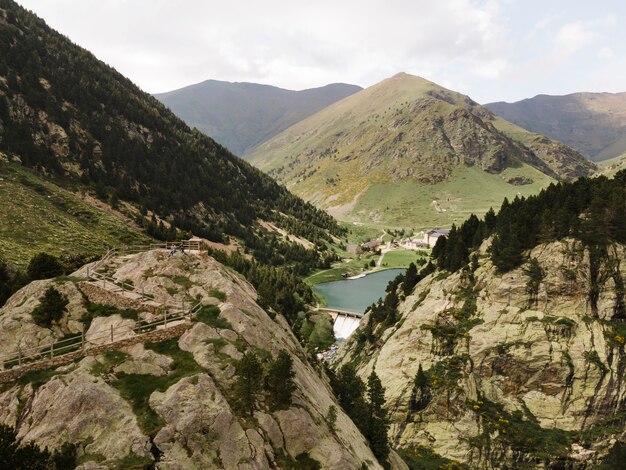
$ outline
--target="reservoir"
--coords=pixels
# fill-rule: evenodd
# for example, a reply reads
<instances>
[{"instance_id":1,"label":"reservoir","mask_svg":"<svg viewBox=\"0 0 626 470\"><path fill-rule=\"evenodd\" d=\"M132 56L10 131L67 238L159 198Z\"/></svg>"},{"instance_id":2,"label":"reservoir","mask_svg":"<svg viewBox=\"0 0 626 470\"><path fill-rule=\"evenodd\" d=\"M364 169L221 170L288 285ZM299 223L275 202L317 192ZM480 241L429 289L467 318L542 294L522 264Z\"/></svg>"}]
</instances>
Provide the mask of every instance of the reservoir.
<instances>
[{"instance_id":1,"label":"reservoir","mask_svg":"<svg viewBox=\"0 0 626 470\"><path fill-rule=\"evenodd\" d=\"M384 297L387 284L398 275L404 273L406 269L390 269L377 272L358 279L350 280L342 280L318 284L313 286L313 290L324 298L328 307L357 312L363 312L380 298ZM345 319L345 321L339 319L335 324L335 333L338 338L347 338L358 325L358 321L354 319Z\"/></svg>"},{"instance_id":2,"label":"reservoir","mask_svg":"<svg viewBox=\"0 0 626 470\"><path fill-rule=\"evenodd\" d=\"M343 280L323 283L312 286L315 292L324 297L328 306L329 307L358 312L363 312L380 298L384 296L387 284L397 276L405 272L405 269L390 269L374 273L358 279L350 280Z\"/></svg>"}]
</instances>

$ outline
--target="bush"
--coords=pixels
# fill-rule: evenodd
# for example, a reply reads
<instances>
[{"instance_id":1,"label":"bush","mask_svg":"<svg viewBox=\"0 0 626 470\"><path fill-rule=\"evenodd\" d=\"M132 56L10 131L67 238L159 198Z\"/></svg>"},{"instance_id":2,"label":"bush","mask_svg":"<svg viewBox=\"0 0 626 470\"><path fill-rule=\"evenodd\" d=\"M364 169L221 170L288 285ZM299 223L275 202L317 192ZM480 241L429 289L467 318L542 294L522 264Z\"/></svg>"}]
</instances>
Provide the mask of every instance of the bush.
<instances>
[{"instance_id":1,"label":"bush","mask_svg":"<svg viewBox=\"0 0 626 470\"><path fill-rule=\"evenodd\" d=\"M67 310L67 306L69 302L67 298L53 287L49 287L40 299L40 304L32 312L32 317L36 324L42 327L50 328L53 322L59 320Z\"/></svg>"},{"instance_id":2,"label":"bush","mask_svg":"<svg viewBox=\"0 0 626 470\"><path fill-rule=\"evenodd\" d=\"M27 269L27 275L30 280L47 279L55 277L64 274L64 269L59 259L52 255L43 252L36 255L31 259Z\"/></svg>"},{"instance_id":3,"label":"bush","mask_svg":"<svg viewBox=\"0 0 626 470\"><path fill-rule=\"evenodd\" d=\"M32 443L20 446L15 431L11 428L4 425L0 425L0 468L18 470L39 470L66 469L73 468L77 465L76 456L76 446L67 443L63 445L61 450L51 454L47 449L40 450L39 447Z\"/></svg>"}]
</instances>

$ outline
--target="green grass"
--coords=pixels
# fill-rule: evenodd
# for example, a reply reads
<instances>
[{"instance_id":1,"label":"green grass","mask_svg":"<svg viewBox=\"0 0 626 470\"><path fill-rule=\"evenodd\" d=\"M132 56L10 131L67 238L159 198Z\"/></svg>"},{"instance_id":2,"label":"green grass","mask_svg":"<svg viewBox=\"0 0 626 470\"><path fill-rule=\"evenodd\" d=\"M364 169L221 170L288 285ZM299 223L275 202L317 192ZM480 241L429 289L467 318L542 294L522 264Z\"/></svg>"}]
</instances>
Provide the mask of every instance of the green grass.
<instances>
[{"instance_id":1,"label":"green grass","mask_svg":"<svg viewBox=\"0 0 626 470\"><path fill-rule=\"evenodd\" d=\"M356 221L367 224L371 227L381 229L386 227L399 228L422 229L436 227L449 227L452 223L461 224L472 212L481 217L492 207L497 211L505 197L511 199L518 195L526 196L538 193L543 188L550 184L553 180L530 166L522 166L518 168L507 168L500 174L489 174L475 167L459 168L453 171L449 179L443 182L431 185L412 182L399 182L375 184L368 188L358 201L351 215L345 218L349 221ZM525 176L534 179L532 184L517 186L509 184L507 180L516 176ZM434 199L438 201L439 207L446 212L438 212L433 204Z\"/></svg>"},{"instance_id":2,"label":"green grass","mask_svg":"<svg viewBox=\"0 0 626 470\"><path fill-rule=\"evenodd\" d=\"M196 317L197 320L215 328L224 329L232 329L232 325L225 319L220 316L220 311L219 307L212 305L205 305L197 312Z\"/></svg>"},{"instance_id":3,"label":"green grass","mask_svg":"<svg viewBox=\"0 0 626 470\"><path fill-rule=\"evenodd\" d=\"M21 385L31 384L34 389L36 389L47 382L53 377L58 374L55 367L46 369L33 371L28 372L15 381Z\"/></svg>"},{"instance_id":4,"label":"green grass","mask_svg":"<svg viewBox=\"0 0 626 470\"><path fill-rule=\"evenodd\" d=\"M411 250L397 250L385 253L382 263L382 266L388 268L407 268L411 262L415 262L419 258L426 257L426 254L422 252L418 252Z\"/></svg>"},{"instance_id":5,"label":"green grass","mask_svg":"<svg viewBox=\"0 0 626 470\"><path fill-rule=\"evenodd\" d=\"M87 311L80 320L85 324L85 330L87 330L95 317L107 317L118 313L122 318L137 321L139 318L139 312L134 309L120 309L113 306L93 303L85 301L84 305Z\"/></svg>"},{"instance_id":6,"label":"green grass","mask_svg":"<svg viewBox=\"0 0 626 470\"><path fill-rule=\"evenodd\" d=\"M222 302L226 301L227 297L226 293L223 292L217 289L213 289L209 290L209 296L216 298Z\"/></svg>"},{"instance_id":7,"label":"green grass","mask_svg":"<svg viewBox=\"0 0 626 470\"><path fill-rule=\"evenodd\" d=\"M397 452L411 470L430 470L453 469L464 469L468 468L465 464L461 464L441 456L431 449L424 446L416 445L398 449Z\"/></svg>"},{"instance_id":8,"label":"green grass","mask_svg":"<svg viewBox=\"0 0 626 470\"><path fill-rule=\"evenodd\" d=\"M142 470L150 467L153 462L152 458L148 456L140 456L135 454L131 452L123 458L112 462L109 465L113 468L122 470Z\"/></svg>"},{"instance_id":9,"label":"green grass","mask_svg":"<svg viewBox=\"0 0 626 470\"><path fill-rule=\"evenodd\" d=\"M174 361L171 366L170 374L163 376L159 376L135 374L121 374L112 384L131 405L141 428L147 435L154 436L159 429L164 425L164 421L152 409L149 404L150 395L155 391L163 392L184 377L204 371L195 361L191 353L180 350L178 346L178 337L157 343L146 343L145 347L156 352L170 356Z\"/></svg>"},{"instance_id":10,"label":"green grass","mask_svg":"<svg viewBox=\"0 0 626 470\"><path fill-rule=\"evenodd\" d=\"M131 356L125 352L117 351L108 351L103 353L102 355L98 356L98 362L91 367L92 374L100 376L107 374L111 372L113 368L120 364L125 360Z\"/></svg>"},{"instance_id":11,"label":"green grass","mask_svg":"<svg viewBox=\"0 0 626 470\"><path fill-rule=\"evenodd\" d=\"M349 261L338 263L335 267L328 269L315 272L304 280L307 284L312 285L344 279L341 274L345 273L352 275L358 274L365 271L364 266L365 262L369 263L372 259L377 260L378 256L374 254L365 254L358 257L350 258ZM374 268L368 267L367 271Z\"/></svg>"},{"instance_id":12,"label":"green grass","mask_svg":"<svg viewBox=\"0 0 626 470\"><path fill-rule=\"evenodd\" d=\"M171 278L174 283L178 285L179 285L185 289L189 289L193 286L193 282L186 276L178 275L176 275Z\"/></svg>"},{"instance_id":13,"label":"green grass","mask_svg":"<svg viewBox=\"0 0 626 470\"><path fill-rule=\"evenodd\" d=\"M34 173L15 164L4 163L0 165L0 199L2 206L0 213L0 256L19 267L25 267L33 255L43 251L57 256L64 255L83 255L87 257L104 254L107 246L125 244L144 244L150 241L148 237L131 228L121 220L84 202L76 195L42 179Z\"/></svg>"}]
</instances>

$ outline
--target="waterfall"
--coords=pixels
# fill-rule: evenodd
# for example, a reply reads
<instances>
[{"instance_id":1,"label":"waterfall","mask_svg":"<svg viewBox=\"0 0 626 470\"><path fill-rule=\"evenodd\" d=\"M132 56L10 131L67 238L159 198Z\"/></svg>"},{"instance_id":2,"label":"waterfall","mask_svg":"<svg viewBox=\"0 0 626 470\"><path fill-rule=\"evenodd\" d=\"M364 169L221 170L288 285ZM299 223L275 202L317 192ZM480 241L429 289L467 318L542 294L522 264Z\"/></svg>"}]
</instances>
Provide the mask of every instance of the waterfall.
<instances>
[{"instance_id":1,"label":"waterfall","mask_svg":"<svg viewBox=\"0 0 626 470\"><path fill-rule=\"evenodd\" d=\"M353 333L360 324L360 318L349 317L341 315L338 315L333 328L335 336L337 339L341 338L346 339Z\"/></svg>"}]
</instances>

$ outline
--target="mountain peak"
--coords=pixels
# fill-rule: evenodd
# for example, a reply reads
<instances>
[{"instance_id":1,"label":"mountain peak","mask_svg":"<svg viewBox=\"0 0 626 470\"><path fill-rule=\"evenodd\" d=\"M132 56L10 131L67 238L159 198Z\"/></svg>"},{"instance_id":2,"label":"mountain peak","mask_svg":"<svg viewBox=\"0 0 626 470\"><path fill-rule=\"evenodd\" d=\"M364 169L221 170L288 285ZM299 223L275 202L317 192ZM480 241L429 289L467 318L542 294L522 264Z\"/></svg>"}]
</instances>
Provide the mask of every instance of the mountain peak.
<instances>
[{"instance_id":1,"label":"mountain peak","mask_svg":"<svg viewBox=\"0 0 626 470\"><path fill-rule=\"evenodd\" d=\"M248 159L292 190L338 217L351 220L359 213L355 221L375 220L380 223L401 224L412 211L406 206L387 211L398 187L406 187L397 204L425 206L427 212L434 212L432 221L444 225L454 222L454 211L430 206L438 191L429 192L418 188L422 185L442 185L459 172L469 171L482 182L476 185L483 189L470 198L480 198L489 179L495 184L506 183L496 192L498 200L482 202L478 205L486 211L490 205L497 205L505 195L528 194L538 190L552 178L580 176L589 173L594 166L573 150L495 118L493 114L463 94L449 90L423 78L405 73L399 73L331 105L266 142L249 153ZM531 181L536 186L521 188L505 182L509 180ZM523 168L528 174L512 174L514 168Z\"/></svg>"},{"instance_id":2,"label":"mountain peak","mask_svg":"<svg viewBox=\"0 0 626 470\"><path fill-rule=\"evenodd\" d=\"M361 90L359 86L340 83L329 84L321 87L295 91L272 86L247 82L230 82L214 80L207 80L200 83L169 92L154 95L184 120L189 126L197 128L237 154L241 155L295 123L313 114L331 104Z\"/></svg>"}]
</instances>

